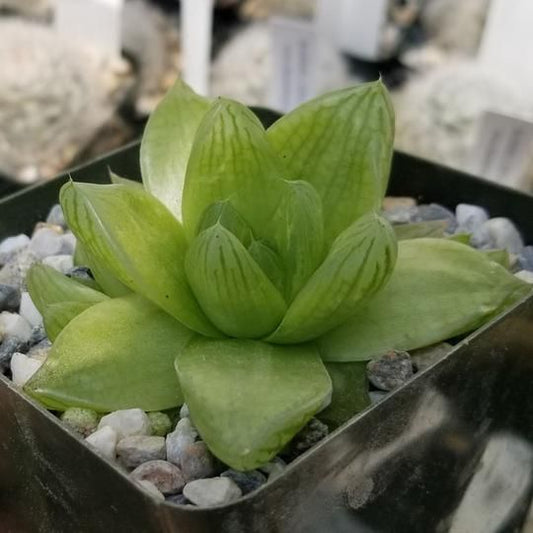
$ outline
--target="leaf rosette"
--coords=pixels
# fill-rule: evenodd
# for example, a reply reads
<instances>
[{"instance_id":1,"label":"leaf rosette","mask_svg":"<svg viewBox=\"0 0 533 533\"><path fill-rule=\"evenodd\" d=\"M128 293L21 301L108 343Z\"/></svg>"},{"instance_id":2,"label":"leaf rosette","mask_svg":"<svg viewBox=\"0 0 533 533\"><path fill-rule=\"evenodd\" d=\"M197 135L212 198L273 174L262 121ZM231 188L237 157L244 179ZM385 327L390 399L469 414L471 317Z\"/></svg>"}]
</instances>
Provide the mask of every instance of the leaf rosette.
<instances>
[{"instance_id":1,"label":"leaf rosette","mask_svg":"<svg viewBox=\"0 0 533 533\"><path fill-rule=\"evenodd\" d=\"M385 86L380 81L329 93L304 104L266 129L247 107L231 100L202 98L178 81L149 119L141 145L142 186L114 175L109 186L69 182L62 187L60 199L67 222L79 241L76 260L90 267L96 281L91 288L39 264L29 272L28 287L51 339L55 339L49 358L24 389L53 410L82 405L103 412L130 407L152 410L170 409L186 401L194 424L213 453L232 468L248 470L268 461L317 413L325 409L325 418L339 424L368 403L362 362L389 348L417 348L475 328L527 293L528 287L495 262L466 245L442 239L407 239L398 244L394 230L379 213L388 182L392 153L394 115Z\"/></svg>"}]
</instances>

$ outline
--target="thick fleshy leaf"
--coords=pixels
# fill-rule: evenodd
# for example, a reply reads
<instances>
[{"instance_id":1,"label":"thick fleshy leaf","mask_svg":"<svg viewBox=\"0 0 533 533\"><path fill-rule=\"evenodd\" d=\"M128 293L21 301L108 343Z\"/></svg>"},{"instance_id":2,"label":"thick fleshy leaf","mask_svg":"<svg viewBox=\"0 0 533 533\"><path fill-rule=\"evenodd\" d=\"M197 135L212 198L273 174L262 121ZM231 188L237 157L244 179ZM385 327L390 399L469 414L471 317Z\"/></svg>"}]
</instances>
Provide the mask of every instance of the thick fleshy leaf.
<instances>
[{"instance_id":1,"label":"thick fleshy leaf","mask_svg":"<svg viewBox=\"0 0 533 533\"><path fill-rule=\"evenodd\" d=\"M120 176L114 172L108 167L108 172L111 184L120 185L127 185L135 187L141 187L143 186L140 182L136 181Z\"/></svg>"},{"instance_id":2,"label":"thick fleshy leaf","mask_svg":"<svg viewBox=\"0 0 533 533\"><path fill-rule=\"evenodd\" d=\"M274 250L263 242L254 239L250 244L247 249L250 255L256 262L268 278L278 290L281 294L285 294L285 276L279 256Z\"/></svg>"},{"instance_id":3,"label":"thick fleshy leaf","mask_svg":"<svg viewBox=\"0 0 533 533\"><path fill-rule=\"evenodd\" d=\"M372 212L359 219L347 229L335 240L327 257L289 307L279 328L266 340L277 343L293 343L311 340L344 323L356 310L362 301L370 297L380 290L388 280L395 265L397 248L394 233L389 223Z\"/></svg>"},{"instance_id":4,"label":"thick fleshy leaf","mask_svg":"<svg viewBox=\"0 0 533 533\"><path fill-rule=\"evenodd\" d=\"M216 327L228 336L250 338L259 338L273 331L282 319L286 306L282 296L251 256L241 242L228 230L218 223L197 236L192 243L186 257L185 266L188 279L196 297L205 313Z\"/></svg>"},{"instance_id":5,"label":"thick fleshy leaf","mask_svg":"<svg viewBox=\"0 0 533 533\"><path fill-rule=\"evenodd\" d=\"M185 273L184 260L187 246L182 226L156 198L142 189L123 185L100 185L68 182L61 190L60 200L69 226L88 252L129 288L151 300L190 329L209 336L220 335L202 312L188 284Z\"/></svg>"},{"instance_id":6,"label":"thick fleshy leaf","mask_svg":"<svg viewBox=\"0 0 533 533\"><path fill-rule=\"evenodd\" d=\"M446 229L448 225L448 221L442 220L433 220L431 221L427 221L414 223L394 225L393 227L398 240L403 240L421 238L444 238Z\"/></svg>"},{"instance_id":7,"label":"thick fleshy leaf","mask_svg":"<svg viewBox=\"0 0 533 533\"><path fill-rule=\"evenodd\" d=\"M409 350L429 345L473 330L531 292L531 287L479 252L467 246L446 239L418 239L400 242L397 264L389 283L377 296L359 310L342 326L327 334L318 341L322 358L329 361L359 361L366 360L392 349Z\"/></svg>"},{"instance_id":8,"label":"thick fleshy leaf","mask_svg":"<svg viewBox=\"0 0 533 533\"><path fill-rule=\"evenodd\" d=\"M97 284L105 294L111 297L117 297L124 296L131 293L130 289L116 278L101 260L99 260L84 247L82 243L78 240L76 244L74 259L74 263L79 266L83 266L89 268Z\"/></svg>"},{"instance_id":9,"label":"thick fleshy leaf","mask_svg":"<svg viewBox=\"0 0 533 533\"><path fill-rule=\"evenodd\" d=\"M508 251L504 249L487 249L485 250L480 250L483 254L487 256L490 260L495 262L499 264L507 270L511 269L511 262L510 255Z\"/></svg>"},{"instance_id":10,"label":"thick fleshy leaf","mask_svg":"<svg viewBox=\"0 0 533 533\"><path fill-rule=\"evenodd\" d=\"M198 232L200 223L207 208L217 202L230 201L232 205L251 227L256 238L263 240L282 196L284 185L280 162L267 141L264 129L257 117L248 109L240 104L229 100L219 99L205 116L196 134L187 169L182 203L184 226L188 240L191 241Z\"/></svg>"},{"instance_id":11,"label":"thick fleshy leaf","mask_svg":"<svg viewBox=\"0 0 533 533\"><path fill-rule=\"evenodd\" d=\"M359 216L371 210L378 210L387 186L391 161L394 130L394 114L387 92L382 83L378 81L326 94L304 104L277 121L267 132L268 139L283 159L291 179L310 181L322 198L326 241L330 243Z\"/></svg>"},{"instance_id":12,"label":"thick fleshy leaf","mask_svg":"<svg viewBox=\"0 0 533 533\"><path fill-rule=\"evenodd\" d=\"M370 398L368 392L368 384L366 368L366 363L362 362L354 363L326 363L325 365L332 382L332 397L330 405L323 411L317 415L320 420L327 424L331 431L347 421L355 415L370 405Z\"/></svg>"},{"instance_id":13,"label":"thick fleshy leaf","mask_svg":"<svg viewBox=\"0 0 533 533\"><path fill-rule=\"evenodd\" d=\"M106 295L68 277L48 266L41 264L34 264L27 274L26 281L29 292L33 302L43 317L44 326L50 340L54 341L63 328L76 316L88 308L109 298Z\"/></svg>"},{"instance_id":14,"label":"thick fleshy leaf","mask_svg":"<svg viewBox=\"0 0 533 533\"><path fill-rule=\"evenodd\" d=\"M136 407L148 411L172 408L182 403L181 391L173 367L175 356L191 338L194 334L163 311L138 295L131 295L126 297L107 300L88 309L72 320L57 338L45 363L26 385L24 390L52 409L63 410L69 407L87 407L102 412Z\"/></svg>"},{"instance_id":15,"label":"thick fleshy leaf","mask_svg":"<svg viewBox=\"0 0 533 533\"><path fill-rule=\"evenodd\" d=\"M177 218L181 220L181 207L183 186L187 165L193 142L194 136L205 114L211 105L209 100L196 94L182 81L178 80L171 90L165 96L151 115L146 126L142 140L140 151L140 160L142 177L145 188L158 198Z\"/></svg>"},{"instance_id":16,"label":"thick fleshy leaf","mask_svg":"<svg viewBox=\"0 0 533 533\"><path fill-rule=\"evenodd\" d=\"M203 439L214 454L225 463L238 470L250 470L270 460L306 423L315 413L329 403L331 391L331 380L313 345L286 346L275 346L258 341L229 339L218 341L199 339L190 344L176 358L176 367L183 393L194 423Z\"/></svg>"},{"instance_id":17,"label":"thick fleshy leaf","mask_svg":"<svg viewBox=\"0 0 533 533\"><path fill-rule=\"evenodd\" d=\"M292 301L296 295L305 284L324 258L324 236L321 200L314 188L306 181L287 181L284 193L271 223L272 239L278 249L285 276L285 294L288 301Z\"/></svg>"}]
</instances>

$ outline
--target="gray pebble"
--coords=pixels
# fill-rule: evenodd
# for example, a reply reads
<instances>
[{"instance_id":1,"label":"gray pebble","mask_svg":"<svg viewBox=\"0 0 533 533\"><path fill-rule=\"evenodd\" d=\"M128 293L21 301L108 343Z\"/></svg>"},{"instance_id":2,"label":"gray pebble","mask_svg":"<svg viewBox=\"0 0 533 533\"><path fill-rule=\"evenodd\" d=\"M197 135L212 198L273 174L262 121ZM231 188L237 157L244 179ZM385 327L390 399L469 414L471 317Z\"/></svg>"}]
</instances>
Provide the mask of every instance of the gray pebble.
<instances>
[{"instance_id":1,"label":"gray pebble","mask_svg":"<svg viewBox=\"0 0 533 533\"><path fill-rule=\"evenodd\" d=\"M59 226L66 228L66 223L62 209L60 204L55 204L51 209L46 219L46 223Z\"/></svg>"},{"instance_id":2,"label":"gray pebble","mask_svg":"<svg viewBox=\"0 0 533 533\"><path fill-rule=\"evenodd\" d=\"M376 387L381 390L390 391L404 384L407 380L411 378L413 374L413 368L409 353L397 350L393 350L380 357L371 361L367 365L367 376L370 382Z\"/></svg>"},{"instance_id":3,"label":"gray pebble","mask_svg":"<svg viewBox=\"0 0 533 533\"><path fill-rule=\"evenodd\" d=\"M265 475L259 471L255 470L243 472L230 469L225 471L221 475L221 477L229 477L238 485L244 495L249 493L266 483L267 479Z\"/></svg>"},{"instance_id":4,"label":"gray pebble","mask_svg":"<svg viewBox=\"0 0 533 533\"><path fill-rule=\"evenodd\" d=\"M518 230L510 219L502 217L490 219L483 225L489 232L495 248L505 249L510 253L520 255L524 247L524 244L521 236Z\"/></svg>"},{"instance_id":5,"label":"gray pebble","mask_svg":"<svg viewBox=\"0 0 533 533\"><path fill-rule=\"evenodd\" d=\"M169 495L165 498L167 502L173 503L179 505L186 505L190 504L186 497L182 494L175 494L173 495Z\"/></svg>"},{"instance_id":6,"label":"gray pebble","mask_svg":"<svg viewBox=\"0 0 533 533\"><path fill-rule=\"evenodd\" d=\"M369 396L371 404L376 404L380 402L384 399L386 398L389 393L388 392L380 391L369 391Z\"/></svg>"},{"instance_id":7,"label":"gray pebble","mask_svg":"<svg viewBox=\"0 0 533 533\"><path fill-rule=\"evenodd\" d=\"M518 258L518 263L521 269L524 270L533 271L533 246L525 246Z\"/></svg>"},{"instance_id":8,"label":"gray pebble","mask_svg":"<svg viewBox=\"0 0 533 533\"><path fill-rule=\"evenodd\" d=\"M165 500L165 496L160 492L154 484L149 481L145 480L136 480L137 484L144 490L156 499L160 501L164 501Z\"/></svg>"},{"instance_id":9,"label":"gray pebble","mask_svg":"<svg viewBox=\"0 0 533 533\"><path fill-rule=\"evenodd\" d=\"M418 349L410 352L411 360L414 366L418 371L422 371L444 358L453 348L451 344L443 342L441 343Z\"/></svg>"},{"instance_id":10,"label":"gray pebble","mask_svg":"<svg viewBox=\"0 0 533 533\"><path fill-rule=\"evenodd\" d=\"M86 281L93 282L94 278L89 268L84 266L75 266L67 272L66 275L76 280Z\"/></svg>"},{"instance_id":11,"label":"gray pebble","mask_svg":"<svg viewBox=\"0 0 533 533\"><path fill-rule=\"evenodd\" d=\"M47 357L52 345L52 343L46 337L38 342L32 345L27 353L28 357L44 361ZM30 337L30 345L31 343L31 339Z\"/></svg>"},{"instance_id":12,"label":"gray pebble","mask_svg":"<svg viewBox=\"0 0 533 533\"><path fill-rule=\"evenodd\" d=\"M316 418L312 418L304 428L298 432L289 445L287 449L287 455L291 456L291 458L294 458L308 450L318 442L328 435L329 431L328 426Z\"/></svg>"},{"instance_id":13,"label":"gray pebble","mask_svg":"<svg viewBox=\"0 0 533 533\"><path fill-rule=\"evenodd\" d=\"M197 479L208 478L216 475L216 462L214 457L209 450L204 442L199 441L191 444L182 450L180 460L180 467L185 480L187 482Z\"/></svg>"},{"instance_id":14,"label":"gray pebble","mask_svg":"<svg viewBox=\"0 0 533 533\"><path fill-rule=\"evenodd\" d=\"M417 206L407 206L399 205L397 206L391 207L383 212L383 216L392 224L400 224L409 223L416 217L418 210Z\"/></svg>"},{"instance_id":15,"label":"gray pebble","mask_svg":"<svg viewBox=\"0 0 533 533\"><path fill-rule=\"evenodd\" d=\"M34 264L39 258L29 249L25 248L19 253L18 253L7 262L0 270L0 284L6 284L15 286L21 291L25 286L25 280L27 272L33 263Z\"/></svg>"},{"instance_id":16,"label":"gray pebble","mask_svg":"<svg viewBox=\"0 0 533 533\"><path fill-rule=\"evenodd\" d=\"M29 246L30 250L41 259L51 255L57 255L62 253L63 247L63 234L59 227L44 226L38 228L33 234Z\"/></svg>"},{"instance_id":17,"label":"gray pebble","mask_svg":"<svg viewBox=\"0 0 533 533\"><path fill-rule=\"evenodd\" d=\"M9 337L4 339L2 343L0 343L0 368L4 371L9 365L11 359L14 353L21 352L26 352L28 347L28 343L26 341L22 341L16 337Z\"/></svg>"},{"instance_id":18,"label":"gray pebble","mask_svg":"<svg viewBox=\"0 0 533 533\"><path fill-rule=\"evenodd\" d=\"M483 208L479 206L470 204L458 204L456 208L456 217L459 228L468 233L472 233L482 226L489 218L488 212Z\"/></svg>"},{"instance_id":19,"label":"gray pebble","mask_svg":"<svg viewBox=\"0 0 533 533\"><path fill-rule=\"evenodd\" d=\"M20 305L21 293L18 287L13 285L5 284L0 284L0 311L17 311Z\"/></svg>"},{"instance_id":20,"label":"gray pebble","mask_svg":"<svg viewBox=\"0 0 533 533\"><path fill-rule=\"evenodd\" d=\"M29 341L29 345L32 346L36 345L46 340L49 342L47 338L43 323L33 327L30 337Z\"/></svg>"},{"instance_id":21,"label":"gray pebble","mask_svg":"<svg viewBox=\"0 0 533 533\"><path fill-rule=\"evenodd\" d=\"M457 221L453 212L441 205L433 203L429 204L423 204L418 206L416 213L412 218L410 222L416 222L440 220L446 221L448 224L446 231L453 234L457 227Z\"/></svg>"},{"instance_id":22,"label":"gray pebble","mask_svg":"<svg viewBox=\"0 0 533 533\"><path fill-rule=\"evenodd\" d=\"M117 453L123 465L129 468L135 468L144 463L154 460L162 460L166 459L165 441L164 437L156 436L135 435L126 437L120 440L117 445Z\"/></svg>"},{"instance_id":23,"label":"gray pebble","mask_svg":"<svg viewBox=\"0 0 533 533\"><path fill-rule=\"evenodd\" d=\"M181 407L179 413L179 417L181 418L185 418L190 417L190 412L188 407L187 404L184 403Z\"/></svg>"},{"instance_id":24,"label":"gray pebble","mask_svg":"<svg viewBox=\"0 0 533 533\"><path fill-rule=\"evenodd\" d=\"M198 433L192 424L189 418L182 418L177 424L175 430L166 436L166 444L167 460L177 465L181 465L181 456L184 450L189 446L194 443L198 435Z\"/></svg>"},{"instance_id":25,"label":"gray pebble","mask_svg":"<svg viewBox=\"0 0 533 533\"><path fill-rule=\"evenodd\" d=\"M175 465L163 460L153 460L142 464L132 471L130 475L134 480L145 480L151 482L158 490L164 494L173 494L178 493L184 488L184 479L180 469Z\"/></svg>"},{"instance_id":26,"label":"gray pebble","mask_svg":"<svg viewBox=\"0 0 533 533\"><path fill-rule=\"evenodd\" d=\"M284 460L277 456L269 462L259 467L258 466L258 470L262 472L268 476L268 480L274 479L283 473L287 465Z\"/></svg>"},{"instance_id":27,"label":"gray pebble","mask_svg":"<svg viewBox=\"0 0 533 533\"><path fill-rule=\"evenodd\" d=\"M5 264L10 261L18 254L27 247L30 241L29 237L24 234L20 234L15 236L9 237L5 239L0 242L0 265Z\"/></svg>"},{"instance_id":28,"label":"gray pebble","mask_svg":"<svg viewBox=\"0 0 533 533\"><path fill-rule=\"evenodd\" d=\"M203 507L227 504L238 499L242 496L241 490L233 480L227 477L214 477L214 478L194 480L186 484L183 490L183 495L194 504Z\"/></svg>"}]
</instances>

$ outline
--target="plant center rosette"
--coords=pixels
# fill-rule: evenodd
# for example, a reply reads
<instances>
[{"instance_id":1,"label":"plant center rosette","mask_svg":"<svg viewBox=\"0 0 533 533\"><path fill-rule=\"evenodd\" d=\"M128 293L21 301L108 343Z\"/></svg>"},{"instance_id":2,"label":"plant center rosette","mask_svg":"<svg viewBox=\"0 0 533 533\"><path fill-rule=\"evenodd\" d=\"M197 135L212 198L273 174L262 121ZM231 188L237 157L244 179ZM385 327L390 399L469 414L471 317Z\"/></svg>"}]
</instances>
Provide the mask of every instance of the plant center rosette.
<instances>
[{"instance_id":1,"label":"plant center rosette","mask_svg":"<svg viewBox=\"0 0 533 533\"><path fill-rule=\"evenodd\" d=\"M235 101L201 98L180 81L167 95L148 121L141 147L142 185L113 175L111 185L66 183L59 197L67 221L78 240L76 262L90 267L95 282L74 280L44 265L33 266L26 281L53 345L47 361L25 386L25 390L52 410L84 406L102 412L137 407L149 412L170 409L185 403L202 438L217 457L234 469L249 470L269 461L317 412L338 425L347 419L358 405L356 384L364 374L364 362L391 349L413 350L474 329L528 293L530 288L485 254L447 238L397 239L391 226L379 214L387 185L392 154L394 115L386 90L380 81L327 94L302 105L265 130L252 111Z\"/></svg>"}]
</instances>

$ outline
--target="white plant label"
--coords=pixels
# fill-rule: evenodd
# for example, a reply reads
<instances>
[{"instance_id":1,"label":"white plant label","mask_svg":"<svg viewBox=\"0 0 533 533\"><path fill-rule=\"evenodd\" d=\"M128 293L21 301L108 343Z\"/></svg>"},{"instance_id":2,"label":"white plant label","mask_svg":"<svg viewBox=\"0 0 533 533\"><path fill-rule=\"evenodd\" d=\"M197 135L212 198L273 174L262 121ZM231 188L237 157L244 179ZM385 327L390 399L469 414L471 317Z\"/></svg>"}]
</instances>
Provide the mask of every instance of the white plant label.
<instances>
[{"instance_id":1,"label":"white plant label","mask_svg":"<svg viewBox=\"0 0 533 533\"><path fill-rule=\"evenodd\" d=\"M533 150L533 123L524 120L493 112L486 112L482 117L479 124L477 140L473 150L470 165L470 170L473 174L516 188L527 188L527 172Z\"/></svg>"},{"instance_id":2,"label":"white plant label","mask_svg":"<svg viewBox=\"0 0 533 533\"><path fill-rule=\"evenodd\" d=\"M315 96L316 91L317 41L315 27L312 21L283 17L274 17L271 21L272 60L273 68L271 80L270 106L274 109L284 112L289 111L301 103Z\"/></svg>"}]
</instances>

